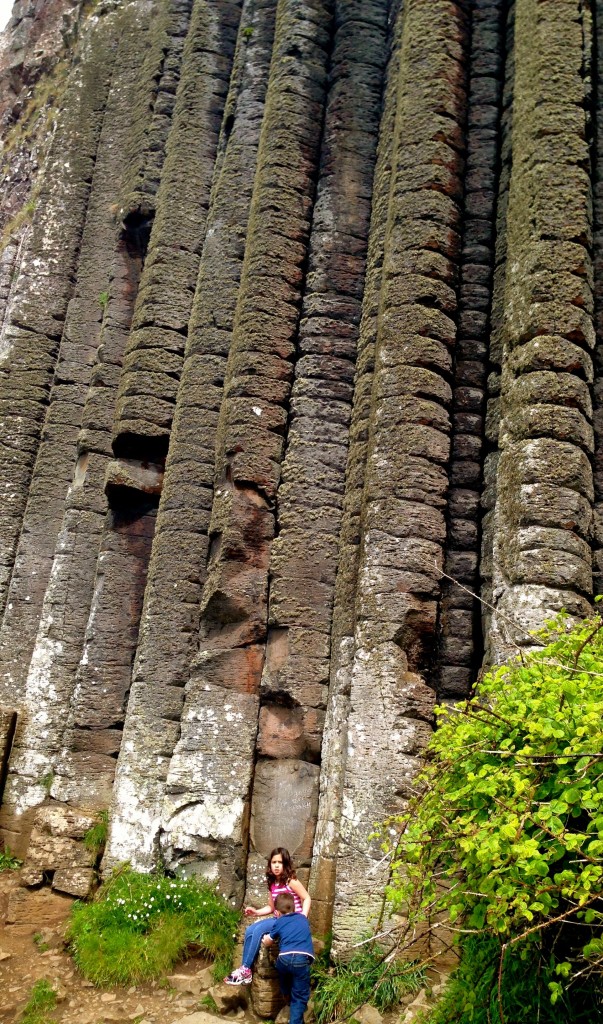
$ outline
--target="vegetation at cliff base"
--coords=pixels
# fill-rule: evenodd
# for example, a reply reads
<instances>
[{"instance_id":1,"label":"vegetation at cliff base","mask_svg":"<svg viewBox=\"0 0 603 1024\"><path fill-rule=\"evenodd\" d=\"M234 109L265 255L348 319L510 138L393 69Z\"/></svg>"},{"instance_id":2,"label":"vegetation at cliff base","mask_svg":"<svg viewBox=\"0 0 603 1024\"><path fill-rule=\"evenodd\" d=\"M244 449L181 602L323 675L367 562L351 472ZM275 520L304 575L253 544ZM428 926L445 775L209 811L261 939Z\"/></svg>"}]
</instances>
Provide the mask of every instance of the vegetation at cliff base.
<instances>
[{"instance_id":1,"label":"vegetation at cliff base","mask_svg":"<svg viewBox=\"0 0 603 1024\"><path fill-rule=\"evenodd\" d=\"M48 1016L57 1006L57 995L51 984L45 979L40 979L33 986L30 997L19 1019L19 1024L49 1024L55 1019Z\"/></svg>"},{"instance_id":2,"label":"vegetation at cliff base","mask_svg":"<svg viewBox=\"0 0 603 1024\"><path fill-rule=\"evenodd\" d=\"M83 842L87 849L97 857L102 853L106 844L108 833L109 815L106 809L98 812L95 822L85 834L83 838Z\"/></svg>"},{"instance_id":3,"label":"vegetation at cliff base","mask_svg":"<svg viewBox=\"0 0 603 1024\"><path fill-rule=\"evenodd\" d=\"M22 861L11 853L10 849L7 845L3 850L0 850L0 872L8 870L15 870L21 867Z\"/></svg>"},{"instance_id":4,"label":"vegetation at cliff base","mask_svg":"<svg viewBox=\"0 0 603 1024\"><path fill-rule=\"evenodd\" d=\"M439 710L439 726L430 745L426 767L417 781L417 791L405 814L384 824L384 847L391 857L391 879L386 897L407 919L399 944L412 945L413 937L428 922L444 943L461 938L461 964L440 1004L428 1019L433 1024L520 1024L524 1021L545 1024L603 1019L603 622L598 615L574 626L562 615L534 637L540 647L489 673L478 686L473 698L452 708Z\"/></svg>"},{"instance_id":5,"label":"vegetation at cliff base","mask_svg":"<svg viewBox=\"0 0 603 1024\"><path fill-rule=\"evenodd\" d=\"M230 970L239 915L209 884L192 878L175 878L162 875L144 875L124 868L114 874L99 890L93 902L74 904L68 936L71 951L78 967L89 980L98 985L130 984L159 976L169 970L192 947L214 958L216 976L220 977Z\"/></svg>"},{"instance_id":6,"label":"vegetation at cliff base","mask_svg":"<svg viewBox=\"0 0 603 1024\"><path fill-rule=\"evenodd\" d=\"M388 955L390 951L374 943L361 947L349 961L332 963L327 952L317 958L312 969L312 976L315 987L313 1006L317 1024L329 1024L333 1021L353 1018L354 1012L367 1002L384 1012L398 1005L403 997L419 991L425 981L425 969L409 962L402 962Z\"/></svg>"}]
</instances>

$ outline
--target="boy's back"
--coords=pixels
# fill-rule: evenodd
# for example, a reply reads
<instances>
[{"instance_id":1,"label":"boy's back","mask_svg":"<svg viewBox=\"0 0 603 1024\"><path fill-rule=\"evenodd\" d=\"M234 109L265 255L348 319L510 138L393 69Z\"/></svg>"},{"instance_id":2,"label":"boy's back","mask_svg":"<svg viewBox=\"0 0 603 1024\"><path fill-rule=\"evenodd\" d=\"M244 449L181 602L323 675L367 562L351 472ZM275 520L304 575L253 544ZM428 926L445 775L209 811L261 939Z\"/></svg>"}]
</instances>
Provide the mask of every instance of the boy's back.
<instances>
[{"instance_id":1,"label":"boy's back","mask_svg":"<svg viewBox=\"0 0 603 1024\"><path fill-rule=\"evenodd\" d=\"M287 913L275 920L269 934L272 939L279 941L279 954L295 952L306 953L313 957L314 953L310 928L307 918L301 913Z\"/></svg>"}]
</instances>

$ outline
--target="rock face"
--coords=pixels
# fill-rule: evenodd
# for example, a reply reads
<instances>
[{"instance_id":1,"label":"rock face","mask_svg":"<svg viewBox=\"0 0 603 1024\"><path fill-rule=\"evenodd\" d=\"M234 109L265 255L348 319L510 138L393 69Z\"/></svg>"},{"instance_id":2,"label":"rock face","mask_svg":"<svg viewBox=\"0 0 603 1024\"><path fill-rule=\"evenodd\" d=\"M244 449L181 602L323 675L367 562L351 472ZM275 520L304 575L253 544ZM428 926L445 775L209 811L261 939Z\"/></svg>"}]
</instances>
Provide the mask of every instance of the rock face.
<instances>
[{"instance_id":1,"label":"rock face","mask_svg":"<svg viewBox=\"0 0 603 1024\"><path fill-rule=\"evenodd\" d=\"M527 632L560 608L586 615L603 579L602 258L603 4L568 0L175 0L19 0L0 45L0 107L5 143L0 159L0 744L0 835L25 861L31 885L52 877L70 892L84 891L92 866L79 839L100 808L111 808L105 871L124 860L145 871L161 861L209 877L232 899L264 902L263 865L273 845L287 845L312 893L315 932L332 929L339 949L358 939L378 912L384 865L369 838L374 823L404 805L433 725L433 703L465 696L482 661L497 662L531 641Z\"/></svg>"}]
</instances>

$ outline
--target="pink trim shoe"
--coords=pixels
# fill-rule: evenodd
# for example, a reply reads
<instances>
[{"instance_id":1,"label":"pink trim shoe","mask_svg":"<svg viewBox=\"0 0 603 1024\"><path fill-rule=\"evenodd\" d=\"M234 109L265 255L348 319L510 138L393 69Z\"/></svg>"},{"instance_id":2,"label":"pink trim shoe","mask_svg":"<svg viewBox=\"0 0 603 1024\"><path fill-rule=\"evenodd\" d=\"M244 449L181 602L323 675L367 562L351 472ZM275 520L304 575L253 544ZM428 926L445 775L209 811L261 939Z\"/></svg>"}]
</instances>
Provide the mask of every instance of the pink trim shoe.
<instances>
[{"instance_id":1,"label":"pink trim shoe","mask_svg":"<svg viewBox=\"0 0 603 1024\"><path fill-rule=\"evenodd\" d=\"M231 974L224 978L224 984L235 986L240 985L251 984L252 978L252 972L248 967L242 966L233 971Z\"/></svg>"}]
</instances>

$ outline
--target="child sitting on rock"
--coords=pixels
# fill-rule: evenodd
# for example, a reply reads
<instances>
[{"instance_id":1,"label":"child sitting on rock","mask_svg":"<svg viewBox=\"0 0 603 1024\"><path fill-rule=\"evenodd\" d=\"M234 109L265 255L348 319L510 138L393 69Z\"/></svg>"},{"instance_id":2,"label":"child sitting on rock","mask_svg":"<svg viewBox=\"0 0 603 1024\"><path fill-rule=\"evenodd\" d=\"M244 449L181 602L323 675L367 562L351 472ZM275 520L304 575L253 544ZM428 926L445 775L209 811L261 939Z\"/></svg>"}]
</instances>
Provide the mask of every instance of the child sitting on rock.
<instances>
[{"instance_id":1,"label":"child sitting on rock","mask_svg":"<svg viewBox=\"0 0 603 1024\"><path fill-rule=\"evenodd\" d=\"M309 924L306 917L295 912L294 899L290 894L284 893L277 896L275 902L276 909L281 916L273 921L271 931L262 938L263 945L272 946L277 940L279 948L276 965L281 991L285 998L290 1000L290 1024L303 1024L304 1015L310 995L310 969L314 956L313 946Z\"/></svg>"},{"instance_id":2,"label":"child sitting on rock","mask_svg":"<svg viewBox=\"0 0 603 1024\"><path fill-rule=\"evenodd\" d=\"M265 919L253 923L245 931L242 965L224 979L225 983L231 985L250 984L252 979L252 966L260 947L263 936L270 931L275 920L272 915L279 916L275 906L275 901L280 894L288 894L294 901L294 913L307 917L309 913L311 902L308 892L297 878L288 849L277 847L271 853L267 861L266 878L269 891L268 904L258 910L250 906L245 907L244 915L260 917Z\"/></svg>"}]
</instances>

